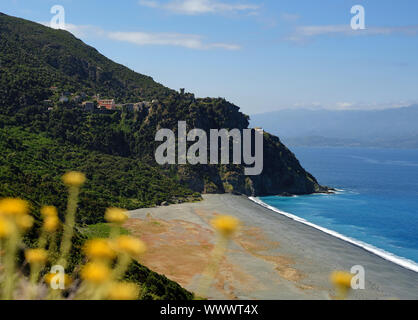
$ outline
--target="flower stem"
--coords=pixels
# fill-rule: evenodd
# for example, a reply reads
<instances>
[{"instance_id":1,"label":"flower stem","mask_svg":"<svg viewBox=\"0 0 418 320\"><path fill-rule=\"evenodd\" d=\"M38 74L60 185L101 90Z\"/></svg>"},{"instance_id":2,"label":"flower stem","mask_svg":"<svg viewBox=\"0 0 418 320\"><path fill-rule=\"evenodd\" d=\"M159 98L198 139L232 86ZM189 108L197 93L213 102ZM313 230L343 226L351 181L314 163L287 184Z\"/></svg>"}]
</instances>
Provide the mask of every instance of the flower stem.
<instances>
[{"instance_id":1,"label":"flower stem","mask_svg":"<svg viewBox=\"0 0 418 320\"><path fill-rule=\"evenodd\" d=\"M57 263L65 268L67 267L69 253L71 249L72 243L72 239L74 232L75 222L75 218L77 207L79 191L79 187L69 187L69 195L67 207L67 213L65 222L64 227L60 251L61 255Z\"/></svg>"},{"instance_id":2,"label":"flower stem","mask_svg":"<svg viewBox=\"0 0 418 320\"><path fill-rule=\"evenodd\" d=\"M228 243L229 239L227 237L220 235L213 251L208 265L201 278L200 283L197 290L197 295L202 298L207 296L209 289L219 269L220 263L225 253Z\"/></svg>"},{"instance_id":3,"label":"flower stem","mask_svg":"<svg viewBox=\"0 0 418 320\"><path fill-rule=\"evenodd\" d=\"M3 288L2 300L11 300L13 297L15 278L15 274L16 262L15 262L18 245L20 241L20 235L17 229L12 233L11 237L7 240L6 245L6 252L4 261L5 275L4 287Z\"/></svg>"}]
</instances>

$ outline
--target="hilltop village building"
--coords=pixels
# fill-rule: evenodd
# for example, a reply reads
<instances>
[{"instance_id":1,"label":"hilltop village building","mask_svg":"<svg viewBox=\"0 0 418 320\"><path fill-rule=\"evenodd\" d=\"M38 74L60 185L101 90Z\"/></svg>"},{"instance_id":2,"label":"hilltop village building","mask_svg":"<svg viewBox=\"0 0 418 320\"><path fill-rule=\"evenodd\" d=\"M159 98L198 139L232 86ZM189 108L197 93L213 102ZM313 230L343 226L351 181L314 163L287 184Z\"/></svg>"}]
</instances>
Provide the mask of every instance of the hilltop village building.
<instances>
[{"instance_id":1,"label":"hilltop village building","mask_svg":"<svg viewBox=\"0 0 418 320\"><path fill-rule=\"evenodd\" d=\"M181 96L182 96L190 101L194 101L195 99L195 95L192 93L187 93L185 92L185 88L180 88L179 92Z\"/></svg>"},{"instance_id":2,"label":"hilltop village building","mask_svg":"<svg viewBox=\"0 0 418 320\"><path fill-rule=\"evenodd\" d=\"M110 111L119 111L132 113L135 112L141 112L151 108L153 104L157 104L160 102L158 100L146 101L140 101L135 103L131 102L132 103L116 104L115 98L105 99L101 99L98 94L90 96L84 92L73 93L67 92L62 92L58 98L58 102L62 104L68 104L69 107L77 105L85 112L99 112L107 113ZM44 106L48 107L51 111L55 104L53 100L44 100L43 103ZM50 87L51 91L57 91L60 89L57 87ZM92 100L84 101L88 99Z\"/></svg>"},{"instance_id":3,"label":"hilltop village building","mask_svg":"<svg viewBox=\"0 0 418 320\"><path fill-rule=\"evenodd\" d=\"M101 109L114 110L116 109L115 100L113 99L110 99L106 100L98 100L98 107Z\"/></svg>"}]
</instances>

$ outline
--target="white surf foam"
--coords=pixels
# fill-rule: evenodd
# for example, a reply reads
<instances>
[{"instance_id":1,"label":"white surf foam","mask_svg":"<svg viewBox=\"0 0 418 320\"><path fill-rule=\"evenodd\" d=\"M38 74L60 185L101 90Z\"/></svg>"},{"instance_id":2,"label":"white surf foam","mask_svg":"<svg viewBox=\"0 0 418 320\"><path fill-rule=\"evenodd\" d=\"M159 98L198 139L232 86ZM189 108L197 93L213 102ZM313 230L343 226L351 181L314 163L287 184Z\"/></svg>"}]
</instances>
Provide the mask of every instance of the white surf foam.
<instances>
[{"instance_id":1,"label":"white surf foam","mask_svg":"<svg viewBox=\"0 0 418 320\"><path fill-rule=\"evenodd\" d=\"M405 268L413 271L418 272L418 264L411 260L397 256L396 255L379 248L373 246L369 244L343 235L337 232L320 226L310 222L305 219L299 217L287 212L278 209L274 207L267 204L258 198L253 197L249 197L250 200L256 203L261 206L280 214L285 216L295 221L300 222L323 232L345 241L362 248L367 251L372 253L384 259L392 262Z\"/></svg>"}]
</instances>

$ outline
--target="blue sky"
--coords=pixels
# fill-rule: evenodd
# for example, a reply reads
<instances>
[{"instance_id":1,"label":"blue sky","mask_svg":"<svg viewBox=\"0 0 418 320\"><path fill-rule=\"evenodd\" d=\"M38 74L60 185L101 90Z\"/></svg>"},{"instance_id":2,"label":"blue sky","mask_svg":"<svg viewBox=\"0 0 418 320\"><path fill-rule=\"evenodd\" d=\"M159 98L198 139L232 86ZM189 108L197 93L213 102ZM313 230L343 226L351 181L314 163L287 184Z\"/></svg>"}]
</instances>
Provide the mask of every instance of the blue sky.
<instances>
[{"instance_id":1,"label":"blue sky","mask_svg":"<svg viewBox=\"0 0 418 320\"><path fill-rule=\"evenodd\" d=\"M173 89L184 87L198 96L223 97L240 106L245 113L252 114L286 108L372 109L404 106L418 102L418 1L412 0L316 0L283 0L124 0L116 1L82 0L1 0L0 12L48 24L53 16L50 12L52 6L58 4L64 6L66 28L87 43L95 47L106 56L137 71L151 76L157 81ZM350 27L351 17L351 7L358 4L365 8L366 29L353 31Z\"/></svg>"}]
</instances>

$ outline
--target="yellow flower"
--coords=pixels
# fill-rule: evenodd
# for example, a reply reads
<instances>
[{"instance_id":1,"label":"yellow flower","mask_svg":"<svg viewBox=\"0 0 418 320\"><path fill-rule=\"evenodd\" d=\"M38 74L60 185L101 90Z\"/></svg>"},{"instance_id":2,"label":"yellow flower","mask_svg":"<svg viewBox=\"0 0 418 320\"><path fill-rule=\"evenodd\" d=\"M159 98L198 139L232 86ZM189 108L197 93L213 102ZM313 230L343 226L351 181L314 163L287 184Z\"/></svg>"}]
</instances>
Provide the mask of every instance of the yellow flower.
<instances>
[{"instance_id":1,"label":"yellow flower","mask_svg":"<svg viewBox=\"0 0 418 320\"><path fill-rule=\"evenodd\" d=\"M47 285L51 286L52 284L52 282L56 276L60 275L58 274L50 273L46 275L45 274L44 280ZM71 285L73 281L71 277L66 274L64 276L64 286L67 287Z\"/></svg>"},{"instance_id":2,"label":"yellow flower","mask_svg":"<svg viewBox=\"0 0 418 320\"><path fill-rule=\"evenodd\" d=\"M95 259L95 258L100 259L112 259L116 257L116 253L115 252L110 246L108 241L104 239L95 239L93 240L87 241L83 249L84 253L90 258Z\"/></svg>"},{"instance_id":3,"label":"yellow flower","mask_svg":"<svg viewBox=\"0 0 418 320\"><path fill-rule=\"evenodd\" d=\"M119 237L116 240L116 245L118 249L119 250L123 252L128 254L128 255L136 257L146 252L146 246L144 242L138 239L128 236L124 235Z\"/></svg>"},{"instance_id":4,"label":"yellow flower","mask_svg":"<svg viewBox=\"0 0 418 320\"><path fill-rule=\"evenodd\" d=\"M134 300L138 299L139 295L139 287L136 285L132 283L125 283L121 282L123 283L114 283L110 286L108 294L108 299L111 300Z\"/></svg>"},{"instance_id":5,"label":"yellow flower","mask_svg":"<svg viewBox=\"0 0 418 320\"><path fill-rule=\"evenodd\" d=\"M30 263L31 264L45 264L48 258L48 255L46 250L42 249L30 249L25 251L25 255L26 261Z\"/></svg>"},{"instance_id":6,"label":"yellow flower","mask_svg":"<svg viewBox=\"0 0 418 320\"><path fill-rule=\"evenodd\" d=\"M20 199L7 198L0 200L0 214L11 215L11 216L22 215L27 214L29 210L29 206L28 202L25 201Z\"/></svg>"},{"instance_id":7,"label":"yellow flower","mask_svg":"<svg viewBox=\"0 0 418 320\"><path fill-rule=\"evenodd\" d=\"M352 288L351 283L353 278L353 274L343 271L336 271L331 274L331 275L330 279L336 288L337 292L337 294L336 298L340 300L344 300L347 296L351 288Z\"/></svg>"},{"instance_id":8,"label":"yellow flower","mask_svg":"<svg viewBox=\"0 0 418 320\"><path fill-rule=\"evenodd\" d=\"M236 232L238 228L240 223L238 219L234 217L230 216L219 216L212 220L212 226L222 235L227 237L231 236Z\"/></svg>"},{"instance_id":9,"label":"yellow flower","mask_svg":"<svg viewBox=\"0 0 418 320\"><path fill-rule=\"evenodd\" d=\"M86 179L85 175L83 173L74 171L75 172L69 172L65 174L62 178L64 184L70 187L79 187L85 183Z\"/></svg>"},{"instance_id":10,"label":"yellow flower","mask_svg":"<svg viewBox=\"0 0 418 320\"><path fill-rule=\"evenodd\" d=\"M85 281L96 284L100 284L103 283L109 279L110 279L111 272L110 270L105 264L96 262L86 264L82 269L81 272L81 276Z\"/></svg>"},{"instance_id":11,"label":"yellow flower","mask_svg":"<svg viewBox=\"0 0 418 320\"><path fill-rule=\"evenodd\" d=\"M0 239L8 238L11 235L13 231L13 225L7 219L3 218L0 215Z\"/></svg>"},{"instance_id":12,"label":"yellow flower","mask_svg":"<svg viewBox=\"0 0 418 320\"><path fill-rule=\"evenodd\" d=\"M43 227L45 231L51 233L55 232L58 228L59 224L59 218L56 216L47 216L44 221Z\"/></svg>"},{"instance_id":13,"label":"yellow flower","mask_svg":"<svg viewBox=\"0 0 418 320\"><path fill-rule=\"evenodd\" d=\"M128 215L126 214L126 210L117 208L109 208L106 210L105 217L106 221L110 222L111 223L123 224L128 218Z\"/></svg>"},{"instance_id":14,"label":"yellow flower","mask_svg":"<svg viewBox=\"0 0 418 320\"><path fill-rule=\"evenodd\" d=\"M57 216L58 215L56 207L52 206L45 206L41 208L41 214L42 214L44 218L53 216Z\"/></svg>"},{"instance_id":15,"label":"yellow flower","mask_svg":"<svg viewBox=\"0 0 418 320\"><path fill-rule=\"evenodd\" d=\"M352 274L344 271L336 271L331 274L331 282L337 287L351 289L351 283L353 276Z\"/></svg>"},{"instance_id":16,"label":"yellow flower","mask_svg":"<svg viewBox=\"0 0 418 320\"><path fill-rule=\"evenodd\" d=\"M16 223L19 229L23 231L27 231L32 228L34 222L34 218L31 216L24 214L26 215L20 215L16 217Z\"/></svg>"}]
</instances>

